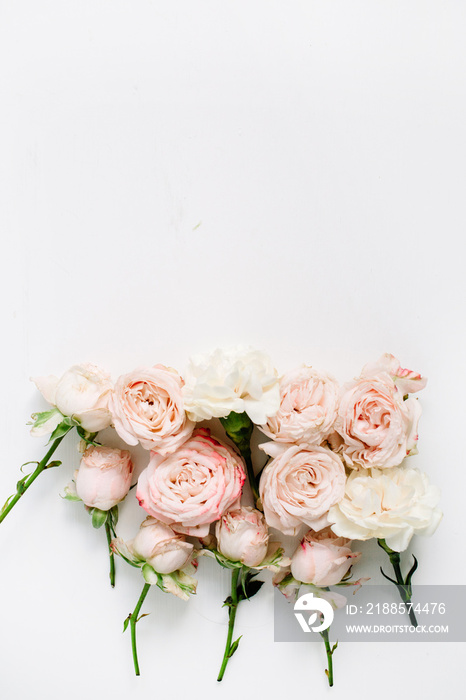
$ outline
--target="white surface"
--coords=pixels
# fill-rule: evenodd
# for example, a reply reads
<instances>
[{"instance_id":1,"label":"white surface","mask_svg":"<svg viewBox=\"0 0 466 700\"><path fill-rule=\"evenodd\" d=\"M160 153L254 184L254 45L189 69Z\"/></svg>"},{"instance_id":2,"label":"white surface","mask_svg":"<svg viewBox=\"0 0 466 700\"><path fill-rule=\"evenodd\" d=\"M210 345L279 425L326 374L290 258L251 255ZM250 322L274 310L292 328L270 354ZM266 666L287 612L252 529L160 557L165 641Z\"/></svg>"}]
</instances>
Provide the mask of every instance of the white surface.
<instances>
[{"instance_id":1,"label":"white surface","mask_svg":"<svg viewBox=\"0 0 466 700\"><path fill-rule=\"evenodd\" d=\"M445 519L435 537L412 545L421 560L417 583L466 583L463 549L465 474L462 441L464 430L464 246L466 8L463 2L418 0L205 2L3 1L0 6L0 212L3 236L2 295L2 499L14 490L20 463L43 456L43 442L30 438L25 424L31 412L44 406L28 377L62 371L75 362L91 360L108 368L116 376L141 364L164 362L182 371L191 353L242 342L268 350L281 372L305 361L333 373L343 381L356 375L364 363L390 350L407 366L428 375L417 462L442 488ZM117 589L109 590L103 531L94 531L84 510L58 498L78 461L71 439L60 453L67 465L43 475L0 528L2 699L109 697L113 699L172 696L201 698L282 697L376 698L459 696L465 644L342 644L335 655L336 687L326 689L323 649L273 643L271 589L240 610L236 631L245 635L221 685L215 681L226 635L220 605L228 590L227 573L204 561L197 599L186 604L152 590L138 632L142 678L133 677L129 633L121 635L122 621L134 605L142 585L137 572L119 563ZM127 507L122 512L122 533L129 534L136 515Z\"/></svg>"}]
</instances>

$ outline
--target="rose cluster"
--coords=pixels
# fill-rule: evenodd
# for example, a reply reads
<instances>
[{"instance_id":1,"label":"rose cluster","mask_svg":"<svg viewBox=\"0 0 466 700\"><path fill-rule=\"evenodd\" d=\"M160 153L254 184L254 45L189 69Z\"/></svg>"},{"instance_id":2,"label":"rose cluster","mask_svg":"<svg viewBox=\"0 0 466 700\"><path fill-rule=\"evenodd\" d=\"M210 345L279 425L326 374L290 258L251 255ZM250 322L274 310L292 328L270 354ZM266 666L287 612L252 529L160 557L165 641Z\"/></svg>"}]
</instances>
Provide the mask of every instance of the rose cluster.
<instances>
[{"instance_id":1,"label":"rose cluster","mask_svg":"<svg viewBox=\"0 0 466 700\"><path fill-rule=\"evenodd\" d=\"M105 524L110 549L111 579L114 584L114 553L141 570L145 584L135 612L127 618L134 634L140 608L151 584L186 599L197 589L194 575L200 555L209 555L232 573L232 589L228 600L229 633L219 680L238 644L230 642L237 605L258 592L262 583L255 578L264 567L275 572L274 583L287 595L305 585L324 595L326 587L350 585L351 568L362 555L351 550L351 540L377 539L397 571L397 583L408 601L412 573L400 581L399 552L406 550L414 534L432 535L440 521L439 492L408 459L417 452L420 405L414 394L425 387L427 381L419 374L402 368L396 358L387 354L365 367L357 378L341 387L334 377L305 365L280 376L266 354L245 347L193 357L183 378L175 369L160 364L136 369L112 382L109 375L92 364L75 365L60 377L43 377L33 380L52 408L33 416L33 435L51 434L52 447L30 478L22 480L21 492L8 499L0 516L1 522L36 477L66 434L75 428L81 440L82 459L73 481L66 489L66 498L84 503L96 528ZM135 471L131 451L103 445L100 431L111 427L128 448L139 445L147 451L147 461L134 484L136 497L146 516L133 538L126 541L117 535L118 506L130 492ZM254 429L262 436L260 447L268 461L258 474L249 443ZM279 539L282 534L297 538L287 557ZM219 418L227 436L218 435L219 428L196 424ZM134 643L133 650L136 674L139 669Z\"/></svg>"}]
</instances>

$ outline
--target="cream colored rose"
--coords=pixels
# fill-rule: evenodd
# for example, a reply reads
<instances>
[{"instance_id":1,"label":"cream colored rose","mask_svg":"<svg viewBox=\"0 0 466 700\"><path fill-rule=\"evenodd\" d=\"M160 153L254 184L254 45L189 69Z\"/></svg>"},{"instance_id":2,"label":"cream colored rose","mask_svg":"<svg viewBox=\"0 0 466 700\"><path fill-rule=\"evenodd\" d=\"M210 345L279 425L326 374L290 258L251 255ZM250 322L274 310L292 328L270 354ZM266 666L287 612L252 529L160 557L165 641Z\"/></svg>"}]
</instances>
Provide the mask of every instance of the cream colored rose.
<instances>
[{"instance_id":1,"label":"cream colored rose","mask_svg":"<svg viewBox=\"0 0 466 700\"><path fill-rule=\"evenodd\" d=\"M176 452L164 457L160 453L152 452L148 467L140 474L137 489L137 497L142 508L152 516L169 525L177 532L204 537L208 534L210 523L218 520L240 497L245 476L242 460L234 450L212 437L208 429L198 429Z\"/></svg>"},{"instance_id":2,"label":"cream colored rose","mask_svg":"<svg viewBox=\"0 0 466 700\"><path fill-rule=\"evenodd\" d=\"M414 534L432 535L442 518L442 513L437 507L440 496L439 489L430 484L426 475L416 469L402 466L387 470L372 469L352 472L347 481L345 495L340 502L330 509L328 518L336 535L358 540L365 540L373 538L385 539L387 544L392 550L400 552L405 550Z\"/></svg>"},{"instance_id":3,"label":"cream colored rose","mask_svg":"<svg viewBox=\"0 0 466 700\"><path fill-rule=\"evenodd\" d=\"M260 565L267 553L269 539L267 523L262 513L251 507L244 506L237 509L227 511L216 524L216 534L218 549L224 556L232 561L241 561L245 567L254 567Z\"/></svg>"},{"instance_id":4,"label":"cream colored rose","mask_svg":"<svg viewBox=\"0 0 466 700\"><path fill-rule=\"evenodd\" d=\"M118 379L109 402L115 428L120 437L129 445L135 445L139 442L145 449L154 450L163 455L171 453L190 437L195 425L185 415L182 393L183 380L175 370L161 365L136 370Z\"/></svg>"},{"instance_id":5,"label":"cream colored rose","mask_svg":"<svg viewBox=\"0 0 466 700\"><path fill-rule=\"evenodd\" d=\"M109 510L123 499L129 491L133 469L130 452L103 446L89 446L85 451L81 460L80 466L76 473L76 493L86 505L105 511Z\"/></svg>"},{"instance_id":6,"label":"cream colored rose","mask_svg":"<svg viewBox=\"0 0 466 700\"><path fill-rule=\"evenodd\" d=\"M329 508L338 502L344 495L346 476L341 459L329 449L319 446L289 445L274 443L265 443L262 448L275 458L265 467L260 480L260 495L268 525L277 529L287 535L296 535L303 523L315 530L319 530L328 525L327 514Z\"/></svg>"},{"instance_id":7,"label":"cream colored rose","mask_svg":"<svg viewBox=\"0 0 466 700\"><path fill-rule=\"evenodd\" d=\"M144 560L153 567L155 571L161 574L167 574L184 568L190 560L194 550L193 544L186 542L184 537L174 532L171 527L151 517L147 517L142 523L139 531L135 538L127 544L128 548L137 558Z\"/></svg>"},{"instance_id":8,"label":"cream colored rose","mask_svg":"<svg viewBox=\"0 0 466 700\"><path fill-rule=\"evenodd\" d=\"M226 351L218 349L209 355L201 355L191 359L186 376L186 383L183 390L186 410L190 418L195 421L209 420L213 417L226 417L232 412L241 413L246 412L253 423L264 424L268 417L274 415L279 407L279 380L277 372L266 354L252 349L237 348Z\"/></svg>"},{"instance_id":9,"label":"cream colored rose","mask_svg":"<svg viewBox=\"0 0 466 700\"><path fill-rule=\"evenodd\" d=\"M403 401L403 393L399 390L389 374L383 371L371 376L364 376L346 385L341 397L335 429L343 441L339 448L347 466L356 469L361 467L368 468L372 467L385 468L399 465L407 455L416 453L417 432L421 409L419 402L411 397Z\"/></svg>"},{"instance_id":10,"label":"cream colored rose","mask_svg":"<svg viewBox=\"0 0 466 700\"><path fill-rule=\"evenodd\" d=\"M339 388L336 380L327 375L319 373L310 367L305 366L284 375L280 381L280 406L278 412L267 420L266 424L259 428L272 439L280 442L295 443L304 442L308 444L321 444L332 430L337 414L339 395Z\"/></svg>"},{"instance_id":11,"label":"cream colored rose","mask_svg":"<svg viewBox=\"0 0 466 700\"><path fill-rule=\"evenodd\" d=\"M79 423L87 432L97 432L111 425L111 415L108 406L112 384L109 375L93 364L86 363L73 366L59 378L53 375L42 377L33 378L34 383L47 401L58 409L63 416L70 416ZM46 426L42 425L40 434L45 434L44 429L51 433L61 420L60 415L53 415L51 424Z\"/></svg>"},{"instance_id":12,"label":"cream colored rose","mask_svg":"<svg viewBox=\"0 0 466 700\"><path fill-rule=\"evenodd\" d=\"M335 535L330 528L326 528L318 533L310 531L306 534L294 553L291 560L291 574L297 581L322 587L337 585L347 573L350 568L361 556L361 552L352 552L350 546L351 540Z\"/></svg>"}]
</instances>

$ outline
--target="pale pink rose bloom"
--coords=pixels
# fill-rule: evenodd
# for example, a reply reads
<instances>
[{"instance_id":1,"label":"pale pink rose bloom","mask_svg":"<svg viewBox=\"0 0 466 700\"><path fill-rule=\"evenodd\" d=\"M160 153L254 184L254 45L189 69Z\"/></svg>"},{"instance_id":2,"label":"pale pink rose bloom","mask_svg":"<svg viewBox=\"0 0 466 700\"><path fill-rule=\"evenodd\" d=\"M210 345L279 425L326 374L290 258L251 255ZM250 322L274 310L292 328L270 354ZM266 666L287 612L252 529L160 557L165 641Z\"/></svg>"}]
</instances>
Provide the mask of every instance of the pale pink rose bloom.
<instances>
[{"instance_id":1,"label":"pale pink rose bloom","mask_svg":"<svg viewBox=\"0 0 466 700\"><path fill-rule=\"evenodd\" d=\"M263 444L261 448L275 458L264 468L260 482L260 495L268 525L277 529L287 535L296 535L303 523L317 531L328 525L327 516L328 510L343 497L345 490L346 475L341 459L329 449L320 446L290 445L271 442Z\"/></svg>"},{"instance_id":2,"label":"pale pink rose bloom","mask_svg":"<svg viewBox=\"0 0 466 700\"><path fill-rule=\"evenodd\" d=\"M70 416L78 422L87 432L97 432L111 425L111 414L107 407L112 387L112 383L109 375L98 367L89 363L84 363L70 368L59 378L52 375L41 377L32 378L37 387L47 401L56 407L65 416ZM52 416L53 424L46 425L50 433L60 422L60 416ZM31 431L37 435L46 433L43 425L40 433Z\"/></svg>"},{"instance_id":3,"label":"pale pink rose bloom","mask_svg":"<svg viewBox=\"0 0 466 700\"><path fill-rule=\"evenodd\" d=\"M336 536L329 528L325 529L317 533L310 531L306 534L294 553L291 560L291 573L296 580L321 587L332 586L340 583L350 568L361 556L361 552L352 552L350 547L351 541L345 538Z\"/></svg>"},{"instance_id":4,"label":"pale pink rose bloom","mask_svg":"<svg viewBox=\"0 0 466 700\"><path fill-rule=\"evenodd\" d=\"M244 470L242 460L234 450L211 436L208 429L198 429L176 452L165 457L157 452L152 452L149 464L139 477L137 495L140 505L152 516L171 526L175 531L204 538L209 533L209 525L220 518L239 499L246 476Z\"/></svg>"},{"instance_id":5,"label":"pale pink rose bloom","mask_svg":"<svg viewBox=\"0 0 466 700\"><path fill-rule=\"evenodd\" d=\"M356 469L360 467L367 468L375 467L386 468L399 465L407 455L416 453L416 445L418 438L418 423L421 413L421 408L418 400L411 397L403 401L403 395L387 372L382 371L375 375L361 377L346 385L342 394L335 429L343 441L339 447L347 466Z\"/></svg>"},{"instance_id":6,"label":"pale pink rose bloom","mask_svg":"<svg viewBox=\"0 0 466 700\"><path fill-rule=\"evenodd\" d=\"M151 517L147 517L142 523L139 531L135 538L128 543L129 550L139 558L145 560L157 572L161 574L168 574L184 568L190 560L194 549L193 544L186 542L183 536L175 533L171 527Z\"/></svg>"},{"instance_id":7,"label":"pale pink rose bloom","mask_svg":"<svg viewBox=\"0 0 466 700\"><path fill-rule=\"evenodd\" d=\"M103 446L89 446L84 453L79 468L76 473L76 491L78 495L87 506L97 508L104 511L109 510L123 499L129 491L133 469L130 452Z\"/></svg>"},{"instance_id":8,"label":"pale pink rose bloom","mask_svg":"<svg viewBox=\"0 0 466 700\"><path fill-rule=\"evenodd\" d=\"M216 535L219 552L232 561L241 561L245 567L254 567L259 565L264 559L267 553L269 537L267 523L262 513L251 507L244 506L237 509L227 511L216 524Z\"/></svg>"},{"instance_id":9,"label":"pale pink rose bloom","mask_svg":"<svg viewBox=\"0 0 466 700\"><path fill-rule=\"evenodd\" d=\"M361 374L362 377L373 376L381 372L388 373L403 396L404 395L417 392L424 389L427 383L427 378L423 377L418 373L401 367L398 359L391 354L385 353L376 362L365 365Z\"/></svg>"},{"instance_id":10,"label":"pale pink rose bloom","mask_svg":"<svg viewBox=\"0 0 466 700\"><path fill-rule=\"evenodd\" d=\"M116 383L110 401L110 408L112 412L114 427L121 438L129 445L135 445L139 442L145 449L155 450L164 455L174 451L189 438L195 425L187 418L184 408L182 393L183 380L175 370L161 365L149 368L141 368L119 378Z\"/></svg>"},{"instance_id":11,"label":"pale pink rose bloom","mask_svg":"<svg viewBox=\"0 0 466 700\"><path fill-rule=\"evenodd\" d=\"M295 443L304 442L308 444L321 444L332 430L337 414L339 395L339 387L335 379L325 374L319 373L311 367L305 366L285 374L280 381L280 408L274 416L268 419L265 425L260 426L261 430L272 439L280 442Z\"/></svg>"}]
</instances>

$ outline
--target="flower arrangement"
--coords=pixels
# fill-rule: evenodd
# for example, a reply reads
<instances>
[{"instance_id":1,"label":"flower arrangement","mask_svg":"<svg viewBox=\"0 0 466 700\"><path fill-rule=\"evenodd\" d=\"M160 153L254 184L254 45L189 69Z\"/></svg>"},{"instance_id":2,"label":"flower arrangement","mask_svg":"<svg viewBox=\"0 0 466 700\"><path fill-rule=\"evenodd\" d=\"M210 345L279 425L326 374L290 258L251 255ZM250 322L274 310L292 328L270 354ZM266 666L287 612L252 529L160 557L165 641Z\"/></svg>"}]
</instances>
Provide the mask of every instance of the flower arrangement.
<instances>
[{"instance_id":1,"label":"flower arrangement","mask_svg":"<svg viewBox=\"0 0 466 700\"><path fill-rule=\"evenodd\" d=\"M21 478L0 512L1 523L44 469L61 466L52 456L67 434L76 431L82 458L72 481L65 489L65 499L83 502L95 528L105 527L110 565L110 585L115 586L115 554L141 572L145 583L134 610L124 622L125 631L129 625L135 674L140 675L135 628L151 585L186 600L196 592L196 572L201 556L209 556L231 572L231 591L224 604L228 611L228 634L217 680L222 681L227 665L239 646L240 637L234 640L235 617L239 604L257 594L264 582L256 578L264 568L274 572L273 584L292 600L303 585L335 608L344 604L345 598L329 587L360 586L364 580L352 580L351 568L362 556L351 549L352 540L376 539L393 566L394 578L383 574L396 585L405 605L411 602L416 559L409 573L403 574L399 557L415 534L432 535L441 520L438 489L429 483L427 476L409 464L409 457L417 452L420 403L413 395L427 384L421 375L401 367L397 359L389 354L364 367L359 377L342 387L332 377L306 365L280 376L264 352L240 348L192 358L185 376L163 365L137 369L113 381L105 372L92 364L74 365L59 378L52 376L33 379L37 387L52 408L33 415L31 434L40 437L49 436L48 451L30 474ZM144 517L138 532L127 543L117 534L119 505L128 497L133 487ZM101 443L99 432L112 426L128 448L140 444L147 452L147 463L135 482L131 450L111 448ZM255 428L265 437L260 447L269 460L259 471L253 461L251 437ZM333 685L333 647L327 629L321 632L327 655L329 685ZM279 534L295 537L295 545L287 557ZM213 435L215 418L223 425L224 437ZM405 606L412 625L418 624L411 605Z\"/></svg>"}]
</instances>

